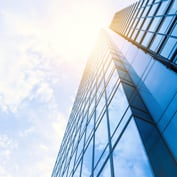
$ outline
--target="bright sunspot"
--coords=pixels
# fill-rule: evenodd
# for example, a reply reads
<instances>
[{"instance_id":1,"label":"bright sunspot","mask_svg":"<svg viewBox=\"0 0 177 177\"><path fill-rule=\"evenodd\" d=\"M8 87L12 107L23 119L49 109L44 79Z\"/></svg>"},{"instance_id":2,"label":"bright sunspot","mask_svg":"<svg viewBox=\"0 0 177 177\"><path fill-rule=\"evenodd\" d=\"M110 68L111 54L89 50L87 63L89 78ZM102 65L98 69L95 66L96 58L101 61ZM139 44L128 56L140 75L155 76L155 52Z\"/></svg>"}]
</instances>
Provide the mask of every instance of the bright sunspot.
<instances>
[{"instance_id":1,"label":"bright sunspot","mask_svg":"<svg viewBox=\"0 0 177 177\"><path fill-rule=\"evenodd\" d=\"M58 22L54 22L53 30L55 31L53 34L51 44L52 42L52 47L59 51L66 57L66 60L83 60L83 58L80 58L81 56L87 58L90 51L101 28L108 26L107 22L109 18L105 14L105 7L101 7L98 11L98 6L95 6L86 4L84 5L78 4L66 10L65 15L60 18Z\"/></svg>"}]
</instances>

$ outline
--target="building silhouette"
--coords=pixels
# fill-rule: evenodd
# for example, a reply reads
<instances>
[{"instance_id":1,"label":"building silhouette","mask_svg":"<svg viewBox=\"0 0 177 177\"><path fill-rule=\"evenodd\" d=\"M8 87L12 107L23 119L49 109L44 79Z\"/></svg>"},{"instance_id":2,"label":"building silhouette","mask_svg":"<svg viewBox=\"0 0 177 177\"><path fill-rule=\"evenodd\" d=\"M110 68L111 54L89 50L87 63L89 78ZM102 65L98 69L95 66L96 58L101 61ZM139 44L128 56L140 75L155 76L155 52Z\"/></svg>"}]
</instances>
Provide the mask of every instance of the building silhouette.
<instances>
[{"instance_id":1,"label":"building silhouette","mask_svg":"<svg viewBox=\"0 0 177 177\"><path fill-rule=\"evenodd\" d=\"M109 30L102 30L95 48L87 63L70 116L53 171L52 177L126 177L130 176L137 177L177 177L177 63L177 0L142 0L116 13L113 19Z\"/></svg>"}]
</instances>

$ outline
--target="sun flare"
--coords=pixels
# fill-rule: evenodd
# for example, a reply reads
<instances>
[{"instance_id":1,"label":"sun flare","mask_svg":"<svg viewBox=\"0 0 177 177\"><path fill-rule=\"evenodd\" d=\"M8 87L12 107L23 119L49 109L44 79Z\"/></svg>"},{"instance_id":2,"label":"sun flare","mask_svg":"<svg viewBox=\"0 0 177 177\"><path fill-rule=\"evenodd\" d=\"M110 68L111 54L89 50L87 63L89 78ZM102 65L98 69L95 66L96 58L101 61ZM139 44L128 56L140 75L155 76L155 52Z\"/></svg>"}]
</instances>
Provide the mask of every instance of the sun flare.
<instances>
[{"instance_id":1,"label":"sun flare","mask_svg":"<svg viewBox=\"0 0 177 177\"><path fill-rule=\"evenodd\" d=\"M71 61L76 60L81 60L83 56L87 57L89 54L94 44L96 38L100 29L107 25L105 20L103 20L104 11L103 9L99 9L99 10L93 7L88 7L86 6L81 8L76 6L75 8L71 10L66 12L64 16L56 23L54 27L54 31L52 39L52 47L56 49L54 50L58 50L67 58L65 59Z\"/></svg>"}]
</instances>

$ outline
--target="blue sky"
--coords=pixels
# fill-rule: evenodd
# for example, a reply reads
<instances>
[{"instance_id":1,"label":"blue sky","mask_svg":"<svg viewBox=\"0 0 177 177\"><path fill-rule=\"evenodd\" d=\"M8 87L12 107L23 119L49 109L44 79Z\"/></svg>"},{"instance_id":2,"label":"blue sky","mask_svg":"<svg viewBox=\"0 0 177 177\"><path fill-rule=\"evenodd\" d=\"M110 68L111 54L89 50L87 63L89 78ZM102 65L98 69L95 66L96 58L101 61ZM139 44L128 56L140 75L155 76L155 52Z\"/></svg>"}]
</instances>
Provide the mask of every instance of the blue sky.
<instances>
[{"instance_id":1,"label":"blue sky","mask_svg":"<svg viewBox=\"0 0 177 177\"><path fill-rule=\"evenodd\" d=\"M84 1L78 0L74 1L68 0L15 0L0 0L0 81L0 160L0 177L46 177L50 176L52 171L67 121L81 77L86 61L99 31L103 27L108 26L115 12L133 2L129 0L121 1L98 0Z\"/></svg>"}]
</instances>

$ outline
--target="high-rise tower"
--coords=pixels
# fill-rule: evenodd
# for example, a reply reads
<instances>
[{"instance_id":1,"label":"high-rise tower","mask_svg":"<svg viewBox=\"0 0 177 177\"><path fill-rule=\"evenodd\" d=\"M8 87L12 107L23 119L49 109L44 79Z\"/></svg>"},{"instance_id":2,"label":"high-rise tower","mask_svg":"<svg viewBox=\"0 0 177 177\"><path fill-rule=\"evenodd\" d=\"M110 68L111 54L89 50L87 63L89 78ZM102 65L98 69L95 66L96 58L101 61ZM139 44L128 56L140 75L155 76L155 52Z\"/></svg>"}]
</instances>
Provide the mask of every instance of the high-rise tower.
<instances>
[{"instance_id":1,"label":"high-rise tower","mask_svg":"<svg viewBox=\"0 0 177 177\"><path fill-rule=\"evenodd\" d=\"M177 0L142 0L116 13L110 26L111 30L101 31L97 46L88 60L78 91L66 129L64 136L53 171L52 177L113 177L125 177L129 176L138 177L177 177L177 171L177 72L177 4Z\"/></svg>"}]
</instances>

